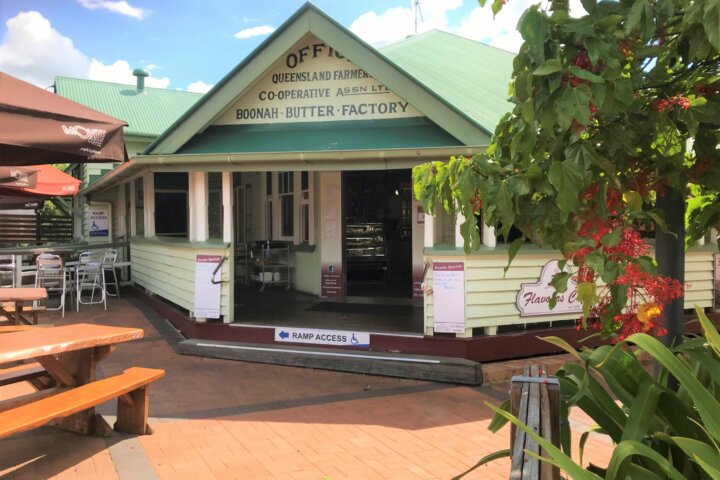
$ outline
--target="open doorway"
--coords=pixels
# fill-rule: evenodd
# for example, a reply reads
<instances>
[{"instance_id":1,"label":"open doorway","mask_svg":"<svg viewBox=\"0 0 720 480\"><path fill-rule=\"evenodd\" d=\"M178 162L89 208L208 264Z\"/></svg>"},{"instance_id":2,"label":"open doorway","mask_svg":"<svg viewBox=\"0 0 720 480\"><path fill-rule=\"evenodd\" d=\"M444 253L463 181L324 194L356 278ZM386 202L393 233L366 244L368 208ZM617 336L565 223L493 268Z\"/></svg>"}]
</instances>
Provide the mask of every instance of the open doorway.
<instances>
[{"instance_id":1,"label":"open doorway","mask_svg":"<svg viewBox=\"0 0 720 480\"><path fill-rule=\"evenodd\" d=\"M344 258L346 277L346 296L412 298L412 240L411 217L411 169L398 170L343 172L344 192Z\"/></svg>"}]
</instances>

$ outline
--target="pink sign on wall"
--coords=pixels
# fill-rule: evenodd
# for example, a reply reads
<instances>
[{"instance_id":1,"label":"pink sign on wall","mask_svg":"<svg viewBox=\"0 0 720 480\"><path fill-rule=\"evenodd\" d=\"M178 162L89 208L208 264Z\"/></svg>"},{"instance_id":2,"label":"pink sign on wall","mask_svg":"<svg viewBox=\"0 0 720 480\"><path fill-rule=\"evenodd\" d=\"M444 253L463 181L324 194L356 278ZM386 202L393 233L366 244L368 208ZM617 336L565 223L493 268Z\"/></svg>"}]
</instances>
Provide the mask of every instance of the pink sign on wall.
<instances>
[{"instance_id":1,"label":"pink sign on wall","mask_svg":"<svg viewBox=\"0 0 720 480\"><path fill-rule=\"evenodd\" d=\"M465 303L464 264L460 262L434 262L433 267L433 289L434 331L444 333L464 333L466 328Z\"/></svg>"},{"instance_id":2,"label":"pink sign on wall","mask_svg":"<svg viewBox=\"0 0 720 480\"><path fill-rule=\"evenodd\" d=\"M549 302L554 290L551 284L552 279L554 275L560 272L559 264L557 260L552 260L545 265L541 272L539 281L536 283L522 283L521 288L516 297L516 306L520 312L520 316L530 316L551 315L569 313L578 313L582 312L582 305L577 299L577 285L575 280L571 278L568 281L567 292L557 294L557 303L554 309L550 309ZM566 266L565 270L570 272L570 268Z\"/></svg>"}]
</instances>

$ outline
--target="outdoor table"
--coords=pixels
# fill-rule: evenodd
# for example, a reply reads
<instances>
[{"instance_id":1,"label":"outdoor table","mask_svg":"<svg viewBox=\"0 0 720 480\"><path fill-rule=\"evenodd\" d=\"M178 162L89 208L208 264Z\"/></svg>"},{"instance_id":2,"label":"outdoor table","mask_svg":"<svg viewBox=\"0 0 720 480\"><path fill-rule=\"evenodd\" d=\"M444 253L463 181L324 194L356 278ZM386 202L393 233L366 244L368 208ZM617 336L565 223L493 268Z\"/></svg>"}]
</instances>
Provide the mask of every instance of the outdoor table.
<instances>
[{"instance_id":1,"label":"outdoor table","mask_svg":"<svg viewBox=\"0 0 720 480\"><path fill-rule=\"evenodd\" d=\"M47 292L45 288L0 288L0 314L6 317L12 323L19 325L23 322L27 324L32 324L22 315L23 303L27 301L37 301L47 298ZM3 306L3 302L13 302L16 310L12 312L7 311Z\"/></svg>"},{"instance_id":2,"label":"outdoor table","mask_svg":"<svg viewBox=\"0 0 720 480\"><path fill-rule=\"evenodd\" d=\"M116 344L142 338L145 332L139 328L116 327L81 323L76 324L8 333L0 335L0 364L27 360L38 362L47 372L57 385L48 384L35 393L34 399L52 394L59 390L67 390L95 381L97 364L115 349ZM110 427L99 415L95 415L94 407L60 420L57 426L70 431L85 434L95 431L110 431ZM13 399L0 403L0 412L16 407L21 402L29 403L21 397L17 401Z\"/></svg>"}]
</instances>

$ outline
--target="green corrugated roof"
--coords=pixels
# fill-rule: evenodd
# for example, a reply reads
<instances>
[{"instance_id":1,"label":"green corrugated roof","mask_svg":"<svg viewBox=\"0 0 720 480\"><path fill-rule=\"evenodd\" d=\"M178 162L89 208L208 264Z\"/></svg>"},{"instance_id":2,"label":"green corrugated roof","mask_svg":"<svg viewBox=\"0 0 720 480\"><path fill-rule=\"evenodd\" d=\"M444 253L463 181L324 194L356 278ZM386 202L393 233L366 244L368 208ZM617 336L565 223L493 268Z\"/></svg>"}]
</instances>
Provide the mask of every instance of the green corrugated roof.
<instances>
[{"instance_id":1,"label":"green corrugated roof","mask_svg":"<svg viewBox=\"0 0 720 480\"><path fill-rule=\"evenodd\" d=\"M190 108L203 94L174 90L146 87L143 94L138 95L134 85L112 83L64 77L56 77L55 84L56 93L62 96L127 122L129 126L125 128L126 134L133 134L157 137Z\"/></svg>"},{"instance_id":2,"label":"green corrugated roof","mask_svg":"<svg viewBox=\"0 0 720 480\"><path fill-rule=\"evenodd\" d=\"M501 117L513 107L508 101L508 87L511 77L513 60L516 54L438 30L432 30L417 36L411 37L393 45L380 49L381 53L447 102L470 117L489 132L493 132Z\"/></svg>"},{"instance_id":3,"label":"green corrugated roof","mask_svg":"<svg viewBox=\"0 0 720 480\"><path fill-rule=\"evenodd\" d=\"M390 149L395 148L417 148L455 146L461 144L458 140L425 118L409 118L368 121L347 121L281 124L237 125L218 125L209 127L201 133L197 134L176 153L182 154L195 154L269 152Z\"/></svg>"}]
</instances>

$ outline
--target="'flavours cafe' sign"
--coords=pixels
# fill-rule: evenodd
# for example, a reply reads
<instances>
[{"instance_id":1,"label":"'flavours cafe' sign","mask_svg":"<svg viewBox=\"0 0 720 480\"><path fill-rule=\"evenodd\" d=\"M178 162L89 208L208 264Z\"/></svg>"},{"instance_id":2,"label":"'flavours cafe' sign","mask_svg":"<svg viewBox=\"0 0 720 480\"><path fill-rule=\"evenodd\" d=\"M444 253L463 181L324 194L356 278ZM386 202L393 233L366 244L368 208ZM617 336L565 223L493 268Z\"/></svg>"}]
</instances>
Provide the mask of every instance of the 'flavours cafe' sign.
<instances>
[{"instance_id":1,"label":"'flavours cafe' sign","mask_svg":"<svg viewBox=\"0 0 720 480\"><path fill-rule=\"evenodd\" d=\"M364 120L415 117L423 115L367 73L349 61L338 51L317 39L309 39L299 44L276 62L269 72L215 122L220 125L241 124L307 122L349 120Z\"/></svg>"}]
</instances>

